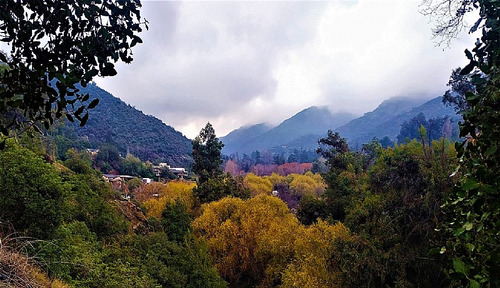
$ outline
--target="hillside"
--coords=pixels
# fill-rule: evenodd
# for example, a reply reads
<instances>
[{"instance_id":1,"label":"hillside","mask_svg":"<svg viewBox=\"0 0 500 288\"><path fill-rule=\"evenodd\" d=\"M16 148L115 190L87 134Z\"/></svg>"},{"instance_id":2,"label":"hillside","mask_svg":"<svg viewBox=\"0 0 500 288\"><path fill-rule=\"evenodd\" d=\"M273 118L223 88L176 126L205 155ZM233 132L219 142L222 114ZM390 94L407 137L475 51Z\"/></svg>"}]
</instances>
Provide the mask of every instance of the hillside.
<instances>
[{"instance_id":1,"label":"hillside","mask_svg":"<svg viewBox=\"0 0 500 288\"><path fill-rule=\"evenodd\" d=\"M300 112L286 120L276 127L271 129L262 124L238 129L221 138L226 146L223 151L227 155L238 152L247 154L257 150L269 150L276 153L286 153L294 149L313 150L317 148L318 139L325 136L329 129L339 132L342 137L347 138L351 147L355 149L360 148L363 143L367 143L375 137L381 139L388 136L393 142L399 133L403 123L422 113L428 119L445 116L449 116L456 129L459 118L453 108L444 106L442 102L442 97L437 97L428 101L424 99L405 97L394 97L384 101L374 110L354 119L351 114L332 114L326 107L311 107Z\"/></svg>"},{"instance_id":2,"label":"hillside","mask_svg":"<svg viewBox=\"0 0 500 288\"><path fill-rule=\"evenodd\" d=\"M246 137L240 136L241 142L226 143L226 151L245 153L250 153L256 150L269 150L277 146L285 146L289 143L306 135L313 134L324 134L328 129L332 129L346 123L356 116L348 113L331 113L327 107L316 107L314 106L301 111L277 126L255 137L248 136ZM287 146L287 148L294 149L300 149L300 146L292 147ZM224 143L225 136L221 139Z\"/></svg>"},{"instance_id":3,"label":"hillside","mask_svg":"<svg viewBox=\"0 0 500 288\"><path fill-rule=\"evenodd\" d=\"M362 116L353 120L346 124L335 129L335 131L339 132L341 136L350 140L377 134L376 128L381 124L389 122L396 116L408 112L413 108L423 104L426 100L415 98L399 97L395 97L383 101L375 110L366 113ZM372 136L368 141L374 137Z\"/></svg>"},{"instance_id":4,"label":"hillside","mask_svg":"<svg viewBox=\"0 0 500 288\"><path fill-rule=\"evenodd\" d=\"M188 165L191 161L191 141L180 133L153 116L147 115L117 98L95 85L89 85L81 91L90 94L90 99L99 98L100 101L96 108L89 111L89 119L85 126L81 127L76 123L67 122L67 125L75 131L77 135L89 141L92 148L97 148L102 144L107 142L115 145L124 156L127 151L144 161L161 162L166 162L172 165L179 165L183 166Z\"/></svg>"},{"instance_id":5,"label":"hillside","mask_svg":"<svg viewBox=\"0 0 500 288\"><path fill-rule=\"evenodd\" d=\"M225 136L220 138L220 139L225 145L222 151L224 154L229 155L236 152L241 148L240 145L249 139L252 139L259 136L273 128L273 127L269 125L264 123L248 126L244 126L234 130Z\"/></svg>"},{"instance_id":6,"label":"hillside","mask_svg":"<svg viewBox=\"0 0 500 288\"><path fill-rule=\"evenodd\" d=\"M378 107L374 111L367 113L363 116L352 121L347 124L336 129L342 137L347 138L351 147L358 147L376 137L379 139L388 136L393 142L399 133L403 122L407 121L418 115L419 113L423 113L427 119L446 116L452 117L452 121L456 126L458 119L453 107L446 107L442 102L442 97L437 97L423 103L419 100L399 98L386 100Z\"/></svg>"}]
</instances>

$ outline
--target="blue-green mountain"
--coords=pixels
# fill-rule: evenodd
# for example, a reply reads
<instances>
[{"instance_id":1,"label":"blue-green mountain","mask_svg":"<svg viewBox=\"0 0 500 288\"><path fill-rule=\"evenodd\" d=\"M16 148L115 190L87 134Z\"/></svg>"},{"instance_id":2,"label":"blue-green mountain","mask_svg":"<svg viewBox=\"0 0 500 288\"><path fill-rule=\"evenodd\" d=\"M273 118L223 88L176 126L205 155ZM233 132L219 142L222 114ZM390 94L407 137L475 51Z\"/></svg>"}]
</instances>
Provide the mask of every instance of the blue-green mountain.
<instances>
[{"instance_id":1,"label":"blue-green mountain","mask_svg":"<svg viewBox=\"0 0 500 288\"><path fill-rule=\"evenodd\" d=\"M266 150L280 153L295 150L315 150L318 146L318 139L325 136L329 129L338 132L342 137L347 138L351 147L357 149L374 138L383 139L386 135L391 141L395 141L403 123L422 113L428 119L448 116L455 127L460 119L455 113L454 108L445 106L442 102L442 97L427 100L419 98L401 97L395 97L384 101L374 110L366 113L360 117L356 118L350 113L333 114L326 107L311 107L300 112L273 128L261 124L237 129L220 139L226 144L222 152L227 155L235 153L244 153L248 154L255 150L262 151Z\"/></svg>"}]
</instances>

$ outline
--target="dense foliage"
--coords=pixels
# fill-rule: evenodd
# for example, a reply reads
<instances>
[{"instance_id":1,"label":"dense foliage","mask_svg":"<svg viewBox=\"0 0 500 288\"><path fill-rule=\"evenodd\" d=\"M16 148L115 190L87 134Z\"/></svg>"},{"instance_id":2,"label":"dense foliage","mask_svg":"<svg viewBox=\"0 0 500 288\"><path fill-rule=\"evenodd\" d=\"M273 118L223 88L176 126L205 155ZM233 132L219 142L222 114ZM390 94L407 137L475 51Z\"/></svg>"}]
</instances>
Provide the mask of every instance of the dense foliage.
<instances>
[{"instance_id":1,"label":"dense foliage","mask_svg":"<svg viewBox=\"0 0 500 288\"><path fill-rule=\"evenodd\" d=\"M193 148L192 153L194 162L193 167L193 171L197 176L197 186L193 190L195 197L202 203L216 201L226 196L230 195L244 198L248 197L248 189L241 185L241 179L232 177L229 173L223 173L221 165L223 161L221 151L224 144L215 136L215 131L210 123L207 123L205 127L201 130L199 135L192 141Z\"/></svg>"},{"instance_id":2,"label":"dense foliage","mask_svg":"<svg viewBox=\"0 0 500 288\"><path fill-rule=\"evenodd\" d=\"M63 2L55 0L47 1L19 1L5 0L0 7L0 31L1 41L9 45L10 53L0 52L0 60L9 67L0 74L0 111L2 115L0 123L0 134L9 135L7 128L17 128L27 121L29 125L37 121L42 122L47 127L64 114L71 121L78 119L82 126L88 121L88 110L96 106L100 100L89 101L89 95L79 89L76 84L86 86L96 76L113 76L117 74L113 64L119 61L129 63L133 60L131 48L143 41L136 35L142 30L140 10L141 5L139 1L69 1Z\"/></svg>"},{"instance_id":3,"label":"dense foliage","mask_svg":"<svg viewBox=\"0 0 500 288\"><path fill-rule=\"evenodd\" d=\"M445 248L451 254L453 266L449 274L459 283L473 287L496 287L500 285L500 245L498 239L500 232L500 199L498 195L500 184L500 174L498 168L500 164L500 132L498 124L498 112L500 108L500 100L498 90L500 86L500 75L499 71L500 59L500 6L496 1L476 0L461 4L467 11L476 8L480 9L479 18L470 31L481 29L481 37L476 43L474 49L465 51L466 56L471 62L460 71L461 75L467 75L473 71L470 82L476 87L465 93L466 108L462 113L464 120L460 127L460 136L466 139L458 146L458 152L462 163L460 171L463 175L459 185L445 205L447 213L450 217L444 228L450 238Z\"/></svg>"},{"instance_id":4,"label":"dense foliage","mask_svg":"<svg viewBox=\"0 0 500 288\"><path fill-rule=\"evenodd\" d=\"M192 164L191 151L191 141L180 133L153 116L146 115L140 111L108 93L94 84L90 84L81 90L89 94L91 99L100 99L99 105L90 112L90 117L85 126L81 127L75 123L65 122L66 127L50 133L59 138L59 142L66 141L71 142L75 134L81 142L88 143L88 148L99 148L103 146L114 146L123 157L129 152L143 161L160 162L166 162L173 167L188 167Z\"/></svg>"},{"instance_id":5,"label":"dense foliage","mask_svg":"<svg viewBox=\"0 0 500 288\"><path fill-rule=\"evenodd\" d=\"M446 287L449 283L444 272L442 254L430 255L429 251L444 244L445 240L435 230L444 220L440 205L449 193L456 179L448 177L456 166L456 152L447 140L433 141L432 145L415 141L385 149L375 140L365 145L360 152L350 150L345 140L337 134L329 132L329 137L322 140L322 153L326 160L326 171L322 176L313 173L258 176L252 173L236 177L222 173L205 181L209 197L200 208L195 183L182 180L144 184L137 179L128 180L126 191L114 190L100 178L100 173L90 167L92 161L87 153L68 150L64 165L46 163L41 157L18 145L11 144L2 152L7 164L13 167L36 163L41 175L50 175L60 187L59 207L49 233L45 223L31 222L39 229L20 227L26 234L51 241L40 243L33 252L44 261L49 277L58 278L73 287L114 287L121 284L136 287L199 287L207 282L212 287L235 287L364 287ZM12 215L2 214L2 220L20 225ZM129 193L134 201L120 200L118 193ZM13 187L3 199L15 199ZM14 152L22 156L19 163L11 159ZM34 212L40 213L40 206L33 206ZM31 181L45 181L33 176Z\"/></svg>"},{"instance_id":6,"label":"dense foliage","mask_svg":"<svg viewBox=\"0 0 500 288\"><path fill-rule=\"evenodd\" d=\"M36 155L28 149L24 149L13 143L9 142L5 150L0 153L0 219L9 220L16 229L27 233L36 237L49 237L57 227L61 224L63 216L59 210L63 203L65 187L60 176L52 165L44 162L42 158Z\"/></svg>"},{"instance_id":7,"label":"dense foliage","mask_svg":"<svg viewBox=\"0 0 500 288\"><path fill-rule=\"evenodd\" d=\"M73 287L199 287L206 284L212 287L227 287L209 261L207 250L203 243L193 238L189 230L191 203L179 200L163 206L159 216L161 220L159 224L153 219L148 222L136 204L122 200L109 184L104 182L99 172L91 168L89 159L81 153L71 150L65 163L49 163L31 151L9 141L7 146L0 154L0 223L9 223L23 237L35 237L36 241L26 246L24 253L35 255L37 260L42 262L49 276L58 278ZM174 185L170 191L176 195L186 195L187 199L193 199L190 186ZM1 267L15 267L9 262L1 262ZM9 236L0 232L0 240ZM5 275L0 273L0 282Z\"/></svg>"}]
</instances>

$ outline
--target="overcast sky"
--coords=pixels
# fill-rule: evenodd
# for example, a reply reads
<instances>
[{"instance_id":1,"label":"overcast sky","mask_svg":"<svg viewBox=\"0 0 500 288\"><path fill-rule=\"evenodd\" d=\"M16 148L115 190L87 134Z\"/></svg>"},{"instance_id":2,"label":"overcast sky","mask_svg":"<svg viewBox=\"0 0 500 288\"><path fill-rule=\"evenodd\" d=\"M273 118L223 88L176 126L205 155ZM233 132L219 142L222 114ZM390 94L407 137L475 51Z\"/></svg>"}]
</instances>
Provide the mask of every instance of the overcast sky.
<instances>
[{"instance_id":1,"label":"overcast sky","mask_svg":"<svg viewBox=\"0 0 500 288\"><path fill-rule=\"evenodd\" d=\"M453 42L451 48L437 47L431 33L433 24L418 12L420 1L404 0L334 0L321 2L302 1L192 2L143 1L142 15L149 21L149 30L141 34L144 43L135 47L132 65L119 64L117 76L95 80L99 86L146 113L154 116L193 139L209 120L220 137L243 125L265 122L277 124L309 106L327 106L333 111L346 111L361 115L376 108L384 99L396 96L416 95L427 98L441 96L445 90L451 70L467 63L463 51L471 47L474 40L465 34Z\"/></svg>"}]
</instances>

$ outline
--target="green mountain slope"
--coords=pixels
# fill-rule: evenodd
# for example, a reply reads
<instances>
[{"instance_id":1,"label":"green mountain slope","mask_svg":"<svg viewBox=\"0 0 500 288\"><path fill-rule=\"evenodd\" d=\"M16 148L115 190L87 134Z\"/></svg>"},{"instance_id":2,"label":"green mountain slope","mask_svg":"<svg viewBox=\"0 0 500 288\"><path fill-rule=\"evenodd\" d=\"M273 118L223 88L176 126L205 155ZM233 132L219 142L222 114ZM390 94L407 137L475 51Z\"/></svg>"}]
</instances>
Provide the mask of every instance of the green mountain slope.
<instances>
[{"instance_id":1,"label":"green mountain slope","mask_svg":"<svg viewBox=\"0 0 500 288\"><path fill-rule=\"evenodd\" d=\"M81 90L90 94L90 99L100 98L99 106L89 111L89 119L85 126L81 127L76 123L72 123L68 122L67 125L75 131L78 136L88 140L93 148L97 148L102 144L107 142L115 145L123 155L128 151L135 156L139 157L142 161L165 162L175 166L186 166L190 164L192 160L191 153L192 145L190 140L174 129L153 116L147 115L120 100L104 90L95 85L89 85Z\"/></svg>"}]
</instances>

